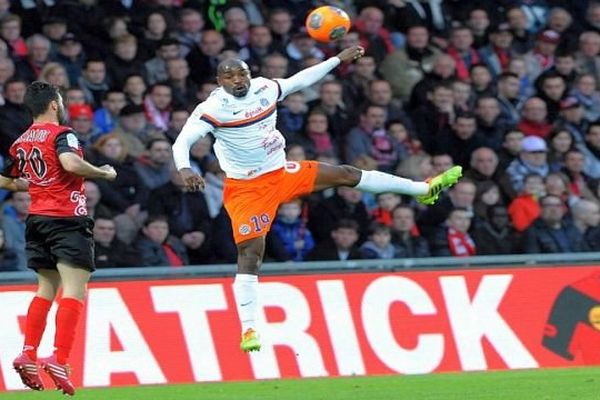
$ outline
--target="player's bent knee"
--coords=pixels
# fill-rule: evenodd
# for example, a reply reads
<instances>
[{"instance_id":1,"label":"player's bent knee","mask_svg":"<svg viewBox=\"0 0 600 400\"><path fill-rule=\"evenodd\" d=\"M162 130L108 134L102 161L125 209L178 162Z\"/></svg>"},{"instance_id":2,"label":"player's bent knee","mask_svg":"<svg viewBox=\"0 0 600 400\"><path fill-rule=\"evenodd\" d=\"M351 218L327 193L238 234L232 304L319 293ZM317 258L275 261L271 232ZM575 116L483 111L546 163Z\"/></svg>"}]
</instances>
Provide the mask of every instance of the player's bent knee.
<instances>
[{"instance_id":1,"label":"player's bent knee","mask_svg":"<svg viewBox=\"0 0 600 400\"><path fill-rule=\"evenodd\" d=\"M359 183L361 176L361 170L353 166L349 165L340 165L341 175L341 180L343 181L342 186L355 186Z\"/></svg>"}]
</instances>

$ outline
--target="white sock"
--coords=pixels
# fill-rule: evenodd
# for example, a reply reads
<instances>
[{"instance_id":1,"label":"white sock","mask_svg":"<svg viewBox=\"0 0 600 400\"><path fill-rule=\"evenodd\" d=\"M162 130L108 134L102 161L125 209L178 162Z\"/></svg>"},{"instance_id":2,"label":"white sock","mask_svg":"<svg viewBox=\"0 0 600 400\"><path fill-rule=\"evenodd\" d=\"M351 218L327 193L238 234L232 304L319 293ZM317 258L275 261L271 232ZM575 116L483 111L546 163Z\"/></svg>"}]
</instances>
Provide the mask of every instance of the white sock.
<instances>
[{"instance_id":1,"label":"white sock","mask_svg":"<svg viewBox=\"0 0 600 400\"><path fill-rule=\"evenodd\" d=\"M258 306L258 276L250 274L236 274L234 281L233 289L239 317L242 327L242 333L246 332L247 329L251 328L256 330L256 317Z\"/></svg>"},{"instance_id":2,"label":"white sock","mask_svg":"<svg viewBox=\"0 0 600 400\"><path fill-rule=\"evenodd\" d=\"M429 192L429 184L426 182L418 182L378 171L368 171L362 170L360 182L354 187L362 191L376 193L391 192L401 194L405 194L413 196L424 195Z\"/></svg>"}]
</instances>

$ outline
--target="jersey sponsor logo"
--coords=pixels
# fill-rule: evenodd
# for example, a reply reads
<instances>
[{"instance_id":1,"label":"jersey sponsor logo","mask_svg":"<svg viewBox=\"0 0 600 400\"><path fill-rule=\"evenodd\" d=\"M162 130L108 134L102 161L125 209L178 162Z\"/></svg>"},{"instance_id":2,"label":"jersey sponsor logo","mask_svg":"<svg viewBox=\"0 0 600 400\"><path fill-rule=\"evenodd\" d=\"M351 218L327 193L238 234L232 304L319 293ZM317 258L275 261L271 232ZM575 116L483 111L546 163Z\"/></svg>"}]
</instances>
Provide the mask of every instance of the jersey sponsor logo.
<instances>
[{"instance_id":1,"label":"jersey sponsor logo","mask_svg":"<svg viewBox=\"0 0 600 400\"><path fill-rule=\"evenodd\" d=\"M259 114L264 111L263 107L259 107L257 108L249 111L245 113L245 118L251 118Z\"/></svg>"},{"instance_id":2,"label":"jersey sponsor logo","mask_svg":"<svg viewBox=\"0 0 600 400\"><path fill-rule=\"evenodd\" d=\"M84 216L88 215L86 205L86 196L80 192L78 191L72 191L70 194L70 201L77 204L74 211L74 215L79 216Z\"/></svg>"},{"instance_id":3,"label":"jersey sponsor logo","mask_svg":"<svg viewBox=\"0 0 600 400\"><path fill-rule=\"evenodd\" d=\"M243 224L239 226L239 233L244 236L250 234L251 231L251 227L247 224Z\"/></svg>"}]
</instances>

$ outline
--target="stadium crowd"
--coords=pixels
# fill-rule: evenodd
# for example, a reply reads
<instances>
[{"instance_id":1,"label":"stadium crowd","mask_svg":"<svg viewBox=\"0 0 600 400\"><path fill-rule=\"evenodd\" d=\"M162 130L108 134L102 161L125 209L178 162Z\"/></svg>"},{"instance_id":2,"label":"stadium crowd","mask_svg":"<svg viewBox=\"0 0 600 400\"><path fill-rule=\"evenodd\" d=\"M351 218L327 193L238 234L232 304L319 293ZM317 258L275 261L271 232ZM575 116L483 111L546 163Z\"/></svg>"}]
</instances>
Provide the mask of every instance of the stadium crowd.
<instances>
[{"instance_id":1,"label":"stadium crowd","mask_svg":"<svg viewBox=\"0 0 600 400\"><path fill-rule=\"evenodd\" d=\"M223 172L213 154L211 137L204 138L192 148L193 167L204 175L207 188L201 193L185 192L173 164L171 146L193 108L216 88L215 68L227 56L245 59L255 77L283 78L336 54L342 49L359 43L367 49L364 57L338 69L318 85L287 97L278 108L278 126L286 139L288 160L315 159L331 163L348 163L364 169L378 169L420 181L457 164L466 168L465 177L433 207L422 207L410 198L388 193L372 196L344 186L282 205L267 240L267 260L320 260L599 251L600 243L600 4L590 0L370 0L366 1L252 0L229 1L133 0L0 0L0 154L5 156L11 143L32 123L22 101L28 82L41 79L61 87L67 107L68 122L79 135L88 159L96 165L112 164L118 173L117 181L86 181L89 214L95 218L96 259L99 267L186 265L237 261L228 215L222 206ZM4 193L0 241L0 270L25 270L24 229L30 199L27 192ZM313 7L325 4L337 6L351 14L354 28L338 43L318 44L303 29L304 18Z\"/></svg>"}]
</instances>

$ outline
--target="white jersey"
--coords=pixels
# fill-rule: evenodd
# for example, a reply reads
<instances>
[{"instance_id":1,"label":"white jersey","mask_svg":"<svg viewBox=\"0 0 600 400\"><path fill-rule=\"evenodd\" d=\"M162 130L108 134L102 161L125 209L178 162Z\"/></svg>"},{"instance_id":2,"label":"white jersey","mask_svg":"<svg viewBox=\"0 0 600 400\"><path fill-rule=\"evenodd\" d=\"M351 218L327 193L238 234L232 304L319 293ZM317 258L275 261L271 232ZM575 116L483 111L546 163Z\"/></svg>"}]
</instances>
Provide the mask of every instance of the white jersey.
<instances>
[{"instance_id":1,"label":"white jersey","mask_svg":"<svg viewBox=\"0 0 600 400\"><path fill-rule=\"evenodd\" d=\"M276 128L277 103L290 93L311 85L323 77L340 62L336 57L302 71L290 78L276 81L260 77L252 79L247 95L241 98L229 94L221 87L214 90L207 100L197 106L183 128L173 147L174 157L177 169L189 168L189 150L195 141L211 132L216 140L214 147L220 166L229 178L242 179L251 179L271 171L283 168L285 163L285 139Z\"/></svg>"}]
</instances>

